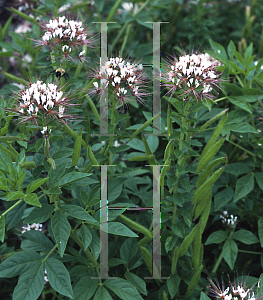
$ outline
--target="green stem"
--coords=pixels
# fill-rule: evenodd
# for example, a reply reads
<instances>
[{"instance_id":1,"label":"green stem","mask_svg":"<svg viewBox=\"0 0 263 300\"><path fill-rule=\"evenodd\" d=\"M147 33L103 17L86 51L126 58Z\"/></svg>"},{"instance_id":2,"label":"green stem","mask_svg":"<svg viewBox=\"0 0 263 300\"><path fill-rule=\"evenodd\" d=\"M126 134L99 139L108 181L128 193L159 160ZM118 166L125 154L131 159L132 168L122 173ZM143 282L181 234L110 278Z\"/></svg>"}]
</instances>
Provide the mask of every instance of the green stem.
<instances>
[{"instance_id":1,"label":"green stem","mask_svg":"<svg viewBox=\"0 0 263 300\"><path fill-rule=\"evenodd\" d=\"M223 250L222 250L216 262L216 264L215 264L213 269L211 273L213 274L216 273L217 270L223 258Z\"/></svg>"},{"instance_id":2,"label":"green stem","mask_svg":"<svg viewBox=\"0 0 263 300\"><path fill-rule=\"evenodd\" d=\"M110 139L109 146L112 147L113 147L113 143L114 135L113 137L114 132L115 116L114 116L115 114L116 102L114 97L112 97L112 107L111 120L110 124L112 127L110 134ZM109 165L111 165L113 160L113 154L110 150L109 157Z\"/></svg>"},{"instance_id":3,"label":"green stem","mask_svg":"<svg viewBox=\"0 0 263 300\"><path fill-rule=\"evenodd\" d=\"M1 216L2 218L4 216L16 206L22 202L24 200L20 200L17 202L4 212Z\"/></svg>"},{"instance_id":4,"label":"green stem","mask_svg":"<svg viewBox=\"0 0 263 300\"><path fill-rule=\"evenodd\" d=\"M240 250L239 248L238 252L246 253L251 254L260 255L263 253L250 251L244 250Z\"/></svg>"},{"instance_id":5,"label":"green stem","mask_svg":"<svg viewBox=\"0 0 263 300\"><path fill-rule=\"evenodd\" d=\"M215 103L221 101L225 99L227 99L227 97L224 97L220 98L214 101Z\"/></svg>"},{"instance_id":6,"label":"green stem","mask_svg":"<svg viewBox=\"0 0 263 300\"><path fill-rule=\"evenodd\" d=\"M43 261L44 263L55 250L57 248L57 244L54 245L54 246L47 255L44 259Z\"/></svg>"},{"instance_id":7,"label":"green stem","mask_svg":"<svg viewBox=\"0 0 263 300\"><path fill-rule=\"evenodd\" d=\"M82 250L83 248L83 250L88 258L89 258L93 265L96 269L98 276L99 277L100 277L100 273L99 266L98 262L97 262L88 248L87 248L85 252L84 249L84 245L83 243L77 235L72 229L71 227L70 236L78 245L79 245Z\"/></svg>"},{"instance_id":8,"label":"green stem","mask_svg":"<svg viewBox=\"0 0 263 300\"><path fill-rule=\"evenodd\" d=\"M252 156L255 157L256 155L248 150L237 144L233 142L229 139L228 142L239 148Z\"/></svg>"}]
</instances>

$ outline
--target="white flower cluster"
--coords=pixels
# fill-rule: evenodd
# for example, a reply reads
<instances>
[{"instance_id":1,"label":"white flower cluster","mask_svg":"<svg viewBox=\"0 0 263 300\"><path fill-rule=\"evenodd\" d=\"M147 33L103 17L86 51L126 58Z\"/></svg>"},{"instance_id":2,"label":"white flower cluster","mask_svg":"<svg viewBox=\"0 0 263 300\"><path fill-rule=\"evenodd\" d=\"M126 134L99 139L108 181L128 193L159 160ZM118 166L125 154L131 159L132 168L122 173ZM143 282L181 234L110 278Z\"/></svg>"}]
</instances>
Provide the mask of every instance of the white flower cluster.
<instances>
[{"instance_id":1,"label":"white flower cluster","mask_svg":"<svg viewBox=\"0 0 263 300\"><path fill-rule=\"evenodd\" d=\"M129 90L130 90L133 96L139 97L139 86L142 81L142 72L143 68L142 64L131 63L124 60L120 57L115 57L117 58L112 58L103 65L100 69L99 74L97 77L101 79L101 84L106 87L110 85L114 87L116 91L116 94L119 99L123 99ZM94 82L93 84L95 88L97 93L100 91L99 87L98 82Z\"/></svg>"},{"instance_id":2,"label":"white flower cluster","mask_svg":"<svg viewBox=\"0 0 263 300\"><path fill-rule=\"evenodd\" d=\"M37 81L36 83L32 83L29 88L21 91L20 100L20 108L19 113L25 113L25 112L29 115L37 115L39 111L43 111L47 113L56 106L59 106L59 112L58 116L62 118L65 107L57 104L64 100L63 96L63 92L58 90L58 86L51 83L46 84L41 81Z\"/></svg>"},{"instance_id":3,"label":"white flower cluster","mask_svg":"<svg viewBox=\"0 0 263 300\"><path fill-rule=\"evenodd\" d=\"M234 226L237 222L237 216L230 215L229 217L227 210L226 212L225 210L221 216L220 214L220 218L222 218L222 223L226 224L230 227Z\"/></svg>"},{"instance_id":4,"label":"white flower cluster","mask_svg":"<svg viewBox=\"0 0 263 300\"><path fill-rule=\"evenodd\" d=\"M38 223L32 223L34 224L29 225L31 224L27 224L26 226L22 226L22 230L21 233L23 233L27 231L34 230L36 230L41 231L43 226L42 224Z\"/></svg>"},{"instance_id":5,"label":"white flower cluster","mask_svg":"<svg viewBox=\"0 0 263 300\"><path fill-rule=\"evenodd\" d=\"M254 285L250 288L246 288L246 280L240 284L236 284L236 282L234 282L234 286L231 282L229 282L230 286L225 289L223 281L222 280L223 285L221 290L219 285L217 286L209 277L208 279L212 285L208 287L212 293L210 294L217 298L215 299L234 300L258 300L263 298L263 296L255 295L255 292L253 292L255 285ZM242 279L243 281L243 276Z\"/></svg>"},{"instance_id":6,"label":"white flower cluster","mask_svg":"<svg viewBox=\"0 0 263 300\"><path fill-rule=\"evenodd\" d=\"M82 26L82 22L77 22L72 20L68 20L63 16L49 21L49 23L45 25L46 30L47 30L42 38L44 41L48 41L54 38L56 38L61 39L66 41L68 40L72 41L75 37L78 41L85 41L87 36L84 32L84 28Z\"/></svg>"},{"instance_id":7,"label":"white flower cluster","mask_svg":"<svg viewBox=\"0 0 263 300\"><path fill-rule=\"evenodd\" d=\"M182 85L187 85L187 87L196 89L200 86L204 87L203 88L202 93L209 93L212 89L211 83L218 77L218 75L213 67L220 65L220 63L212 58L209 54L205 53L206 54L198 54L187 55L181 56L178 60L171 64L170 69L172 69L168 73L168 77L169 81L176 85L176 87L182 87Z\"/></svg>"}]
</instances>

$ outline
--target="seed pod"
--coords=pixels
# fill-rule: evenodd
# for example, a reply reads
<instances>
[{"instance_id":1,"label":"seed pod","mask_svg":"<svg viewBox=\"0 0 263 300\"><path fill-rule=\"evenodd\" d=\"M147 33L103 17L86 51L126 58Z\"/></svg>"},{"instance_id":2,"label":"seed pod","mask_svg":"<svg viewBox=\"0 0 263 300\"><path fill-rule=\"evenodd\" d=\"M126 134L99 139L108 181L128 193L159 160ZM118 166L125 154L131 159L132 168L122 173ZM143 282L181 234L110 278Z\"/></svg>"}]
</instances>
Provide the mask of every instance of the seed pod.
<instances>
[{"instance_id":1,"label":"seed pod","mask_svg":"<svg viewBox=\"0 0 263 300\"><path fill-rule=\"evenodd\" d=\"M131 142L130 141L134 138L147 127L150 125L151 125L152 122L159 117L160 117L160 113L157 113L154 117L148 120L138 129L133 133L128 141L128 142L125 143Z\"/></svg>"},{"instance_id":2,"label":"seed pod","mask_svg":"<svg viewBox=\"0 0 263 300\"><path fill-rule=\"evenodd\" d=\"M201 224L200 229L201 234L202 234L205 228L208 218L210 214L210 211L212 199L211 197L209 201L207 204L204 209L200 219Z\"/></svg>"},{"instance_id":3,"label":"seed pod","mask_svg":"<svg viewBox=\"0 0 263 300\"><path fill-rule=\"evenodd\" d=\"M199 132L199 133L204 131L205 129L216 121L220 118L224 116L228 111L229 110L228 108L224 110L220 112L220 113L213 117L209 120L203 125L200 128L198 132Z\"/></svg>"},{"instance_id":4,"label":"seed pod","mask_svg":"<svg viewBox=\"0 0 263 300\"><path fill-rule=\"evenodd\" d=\"M65 124L62 121L61 123L63 128L65 132L75 140L76 140L78 135L70 128ZM81 145L87 149L88 147L86 143L82 138L81 140Z\"/></svg>"},{"instance_id":5,"label":"seed pod","mask_svg":"<svg viewBox=\"0 0 263 300\"><path fill-rule=\"evenodd\" d=\"M206 194L204 194L202 199L196 204L195 208L194 217L194 221L200 216L208 202L209 202L211 198L212 200L212 189L210 188L211 189L207 191Z\"/></svg>"},{"instance_id":6,"label":"seed pod","mask_svg":"<svg viewBox=\"0 0 263 300\"><path fill-rule=\"evenodd\" d=\"M142 252L143 259L152 277L153 272L152 271L152 256L146 248L142 246L140 246L141 254Z\"/></svg>"},{"instance_id":7,"label":"seed pod","mask_svg":"<svg viewBox=\"0 0 263 300\"><path fill-rule=\"evenodd\" d=\"M99 165L91 149L91 147L89 144L87 151L88 156L92 165ZM95 167L98 169L99 169L99 167Z\"/></svg>"},{"instance_id":8,"label":"seed pod","mask_svg":"<svg viewBox=\"0 0 263 300\"><path fill-rule=\"evenodd\" d=\"M210 190L212 186L222 173L224 170L226 166L227 165L225 165L211 175L199 188L195 190L194 194L194 198L192 202L192 204L196 203L197 202L202 198L204 194Z\"/></svg>"},{"instance_id":9,"label":"seed pod","mask_svg":"<svg viewBox=\"0 0 263 300\"><path fill-rule=\"evenodd\" d=\"M178 257L179 252L178 251L178 247L175 247L172 251L172 266L171 271L173 276L176 272L176 269Z\"/></svg>"},{"instance_id":10,"label":"seed pod","mask_svg":"<svg viewBox=\"0 0 263 300\"><path fill-rule=\"evenodd\" d=\"M169 163L170 165L170 160L169 158L166 162L165 160L165 167L164 165L161 171L160 179L161 191L161 199L165 198L164 197L164 179L167 169L168 171L170 167Z\"/></svg>"},{"instance_id":11,"label":"seed pod","mask_svg":"<svg viewBox=\"0 0 263 300\"><path fill-rule=\"evenodd\" d=\"M193 249L192 256L192 261L193 267L195 270L200 266L202 259L200 259L200 255L201 251L202 241L201 227L202 226L198 227L198 230L194 239L192 249Z\"/></svg>"},{"instance_id":12,"label":"seed pod","mask_svg":"<svg viewBox=\"0 0 263 300\"><path fill-rule=\"evenodd\" d=\"M201 265L196 271L189 284L185 295L185 298L187 298L192 294L196 287L196 285L197 285L200 278L201 273L203 269L203 265Z\"/></svg>"},{"instance_id":13,"label":"seed pod","mask_svg":"<svg viewBox=\"0 0 263 300\"><path fill-rule=\"evenodd\" d=\"M203 184L206 179L213 171L219 164L227 162L226 161L226 157L222 157L224 158L220 158L216 159L209 164L203 171L199 176L199 177L196 183L196 188L197 188L202 184Z\"/></svg>"},{"instance_id":14,"label":"seed pod","mask_svg":"<svg viewBox=\"0 0 263 300\"><path fill-rule=\"evenodd\" d=\"M28 162L23 162L18 165L22 168L28 168L29 169L36 168L36 163L33 161L26 161Z\"/></svg>"},{"instance_id":15,"label":"seed pod","mask_svg":"<svg viewBox=\"0 0 263 300\"><path fill-rule=\"evenodd\" d=\"M200 227L200 222L199 222L188 235L184 240L179 249L178 257L180 257L184 255L193 241L197 232L199 225Z\"/></svg>"},{"instance_id":16,"label":"seed pod","mask_svg":"<svg viewBox=\"0 0 263 300\"><path fill-rule=\"evenodd\" d=\"M165 161L169 158L171 154L171 150L173 145L173 140L170 140L166 147L164 157L164 161Z\"/></svg>"},{"instance_id":17,"label":"seed pod","mask_svg":"<svg viewBox=\"0 0 263 300\"><path fill-rule=\"evenodd\" d=\"M198 173L204 168L207 166L207 165L213 158L223 144L226 138L226 135L225 135L209 148L206 152L205 156L201 155L197 168L195 173L197 174Z\"/></svg>"},{"instance_id":18,"label":"seed pod","mask_svg":"<svg viewBox=\"0 0 263 300\"><path fill-rule=\"evenodd\" d=\"M210 139L203 150L201 154L200 161L202 157L206 156L206 154L210 148L214 145L218 138L226 122L228 116L226 111L225 114L221 120L219 122L212 135Z\"/></svg>"},{"instance_id":19,"label":"seed pod","mask_svg":"<svg viewBox=\"0 0 263 300\"><path fill-rule=\"evenodd\" d=\"M145 155L139 156L135 156L127 160L130 161L146 161L154 158L156 156L152 154L153 155Z\"/></svg>"},{"instance_id":20,"label":"seed pod","mask_svg":"<svg viewBox=\"0 0 263 300\"><path fill-rule=\"evenodd\" d=\"M74 166L76 166L80 156L81 149L82 133L82 127L81 130L79 132L75 141L73 152L72 159L71 167Z\"/></svg>"},{"instance_id":21,"label":"seed pod","mask_svg":"<svg viewBox=\"0 0 263 300\"><path fill-rule=\"evenodd\" d=\"M145 227L141 225L136 222L131 220L122 214L118 216L121 220L122 221L131 228L135 231L137 231L143 234L151 239L152 239L152 235L150 231Z\"/></svg>"},{"instance_id":22,"label":"seed pod","mask_svg":"<svg viewBox=\"0 0 263 300\"><path fill-rule=\"evenodd\" d=\"M5 218L6 217L2 216L0 218L0 241L3 242L4 242L5 232Z\"/></svg>"},{"instance_id":23,"label":"seed pod","mask_svg":"<svg viewBox=\"0 0 263 300\"><path fill-rule=\"evenodd\" d=\"M89 114L87 109L85 109L85 114L84 129L86 131L84 135L84 139L87 145L89 144L90 134L90 123Z\"/></svg>"}]
</instances>

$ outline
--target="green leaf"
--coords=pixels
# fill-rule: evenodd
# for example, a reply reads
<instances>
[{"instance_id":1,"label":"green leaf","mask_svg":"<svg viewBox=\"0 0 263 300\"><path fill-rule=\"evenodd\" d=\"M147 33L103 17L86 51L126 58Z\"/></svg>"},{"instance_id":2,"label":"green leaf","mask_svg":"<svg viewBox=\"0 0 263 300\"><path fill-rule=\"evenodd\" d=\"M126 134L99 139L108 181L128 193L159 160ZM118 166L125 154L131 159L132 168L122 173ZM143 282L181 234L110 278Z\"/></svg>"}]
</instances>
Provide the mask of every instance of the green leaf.
<instances>
[{"instance_id":1,"label":"green leaf","mask_svg":"<svg viewBox=\"0 0 263 300\"><path fill-rule=\"evenodd\" d=\"M231 40L229 44L228 45L227 50L230 60L233 60L234 58L234 52L236 49L236 47L233 41Z\"/></svg>"},{"instance_id":2,"label":"green leaf","mask_svg":"<svg viewBox=\"0 0 263 300\"><path fill-rule=\"evenodd\" d=\"M235 202L249 194L253 189L254 187L254 178L253 174L249 174L242 177L237 180L235 194L234 198L234 202Z\"/></svg>"},{"instance_id":3,"label":"green leaf","mask_svg":"<svg viewBox=\"0 0 263 300\"><path fill-rule=\"evenodd\" d=\"M209 39L209 42L211 46L213 49L217 54L218 55L224 59L227 59L228 58L225 50L223 46L218 43L213 41L214 40Z\"/></svg>"},{"instance_id":4,"label":"green leaf","mask_svg":"<svg viewBox=\"0 0 263 300\"><path fill-rule=\"evenodd\" d=\"M76 172L72 172L65 175L60 179L59 178L58 182L55 184L60 187L74 182L82 179L87 177L91 175L91 173L84 173Z\"/></svg>"},{"instance_id":5,"label":"green leaf","mask_svg":"<svg viewBox=\"0 0 263 300\"><path fill-rule=\"evenodd\" d=\"M132 237L138 237L138 235L136 234L123 224L118 222L109 222L108 225L108 233L115 234L113 235L118 235Z\"/></svg>"},{"instance_id":6,"label":"green leaf","mask_svg":"<svg viewBox=\"0 0 263 300\"><path fill-rule=\"evenodd\" d=\"M21 251L13 255L4 260L0 265L0 277L9 278L11 278L20 275L27 266L34 262L39 261L41 260L41 256L37 253L33 251Z\"/></svg>"},{"instance_id":7,"label":"green leaf","mask_svg":"<svg viewBox=\"0 0 263 300\"><path fill-rule=\"evenodd\" d=\"M26 250L39 251L44 251L48 252L52 249L54 245L41 231L35 230L30 230L24 233L23 233L21 237L23 238L21 245L21 248L26 251Z\"/></svg>"},{"instance_id":8,"label":"green leaf","mask_svg":"<svg viewBox=\"0 0 263 300\"><path fill-rule=\"evenodd\" d=\"M233 233L232 238L241 242L248 245L252 244L257 243L259 242L258 238L251 232L247 230L242 229Z\"/></svg>"},{"instance_id":9,"label":"green leaf","mask_svg":"<svg viewBox=\"0 0 263 300\"><path fill-rule=\"evenodd\" d=\"M169 293L172 299L174 298L178 290L180 284L181 278L180 279L179 275L175 274L171 276L170 276L168 280L167 281L167 285Z\"/></svg>"},{"instance_id":10,"label":"green leaf","mask_svg":"<svg viewBox=\"0 0 263 300\"><path fill-rule=\"evenodd\" d=\"M32 193L32 194L25 195L24 200L27 204L35 206L42 207L41 203L39 201L36 193Z\"/></svg>"},{"instance_id":11,"label":"green leaf","mask_svg":"<svg viewBox=\"0 0 263 300\"><path fill-rule=\"evenodd\" d=\"M236 176L240 176L239 175L251 172L251 168L246 165L248 164L242 163L234 163L227 165L225 169L226 172L230 174L232 174Z\"/></svg>"},{"instance_id":12,"label":"green leaf","mask_svg":"<svg viewBox=\"0 0 263 300\"><path fill-rule=\"evenodd\" d=\"M131 140L127 145L131 147L133 149L140 151L144 153L145 152L145 148L143 142L140 140L136 138L135 138Z\"/></svg>"},{"instance_id":13,"label":"green leaf","mask_svg":"<svg viewBox=\"0 0 263 300\"><path fill-rule=\"evenodd\" d=\"M145 295L147 295L146 284L144 280L138 276L133 273L126 271L125 273L125 277L132 285L136 287L139 292Z\"/></svg>"},{"instance_id":14,"label":"green leaf","mask_svg":"<svg viewBox=\"0 0 263 300\"><path fill-rule=\"evenodd\" d=\"M263 190L263 172L257 172L253 173L255 174L256 181L261 190Z\"/></svg>"},{"instance_id":15,"label":"green leaf","mask_svg":"<svg viewBox=\"0 0 263 300\"><path fill-rule=\"evenodd\" d=\"M99 280L97 279L91 279L90 276L85 276L87 277L82 277L75 286L73 291L75 296L74 300L88 300L92 297L99 285ZM105 298L100 298L103 299Z\"/></svg>"},{"instance_id":16,"label":"green leaf","mask_svg":"<svg viewBox=\"0 0 263 300\"><path fill-rule=\"evenodd\" d=\"M42 223L49 219L51 215L54 210L54 206L49 204L45 204L47 203L41 205L43 206L40 208L38 207L34 208L26 218L23 223Z\"/></svg>"},{"instance_id":17,"label":"green leaf","mask_svg":"<svg viewBox=\"0 0 263 300\"><path fill-rule=\"evenodd\" d=\"M7 197L7 201L11 201L20 199L24 197L26 195L21 191L13 191L15 192L10 192L8 193L6 199Z\"/></svg>"},{"instance_id":18,"label":"green leaf","mask_svg":"<svg viewBox=\"0 0 263 300\"><path fill-rule=\"evenodd\" d=\"M200 300L212 300L203 292L201 292L201 295Z\"/></svg>"},{"instance_id":19,"label":"green leaf","mask_svg":"<svg viewBox=\"0 0 263 300\"><path fill-rule=\"evenodd\" d=\"M240 123L240 122L237 124L230 124L225 126L224 129L224 130L228 131L230 130L235 132L244 133L253 133L258 134L258 131L253 127L250 124L246 123Z\"/></svg>"},{"instance_id":20,"label":"green leaf","mask_svg":"<svg viewBox=\"0 0 263 300\"><path fill-rule=\"evenodd\" d=\"M5 232L5 218L6 217L2 216L0 218L0 241L3 242L4 242Z\"/></svg>"},{"instance_id":21,"label":"green leaf","mask_svg":"<svg viewBox=\"0 0 263 300\"><path fill-rule=\"evenodd\" d=\"M73 217L78 219L83 220L90 224L98 225L100 223L93 218L93 216L92 218L86 210L79 206L75 205L63 205L62 204L61 209Z\"/></svg>"},{"instance_id":22,"label":"green leaf","mask_svg":"<svg viewBox=\"0 0 263 300\"><path fill-rule=\"evenodd\" d=\"M48 178L44 178L42 179L38 179L30 183L27 188L26 193L28 195L34 191L42 185L48 180Z\"/></svg>"},{"instance_id":23,"label":"green leaf","mask_svg":"<svg viewBox=\"0 0 263 300\"><path fill-rule=\"evenodd\" d=\"M12 300L37 300L41 293L44 287L44 269L43 262L41 261L36 261L30 265L30 268L27 268L25 272L19 277L18 283L14 290L13 296Z\"/></svg>"},{"instance_id":24,"label":"green leaf","mask_svg":"<svg viewBox=\"0 0 263 300\"><path fill-rule=\"evenodd\" d=\"M125 300L143 300L139 293L133 285L129 282L123 279L119 278L112 280L111 279L107 279L104 281L104 285L115 293L120 299Z\"/></svg>"},{"instance_id":25,"label":"green leaf","mask_svg":"<svg viewBox=\"0 0 263 300\"><path fill-rule=\"evenodd\" d=\"M92 235L90 231L86 225L84 224L83 223L80 229L80 234L82 241L84 245L84 251L86 251L86 250L90 244L92 240Z\"/></svg>"},{"instance_id":26,"label":"green leaf","mask_svg":"<svg viewBox=\"0 0 263 300\"><path fill-rule=\"evenodd\" d=\"M225 260L229 266L232 271L234 267L234 266L237 256L238 252L238 248L234 240L230 239L227 239L223 247L222 253Z\"/></svg>"},{"instance_id":27,"label":"green leaf","mask_svg":"<svg viewBox=\"0 0 263 300\"><path fill-rule=\"evenodd\" d=\"M63 295L72 299L74 298L72 289L70 277L68 271L64 265L63 263L56 259L52 258L48 258L45 263L47 274L48 279L51 286L51 287L59 293Z\"/></svg>"},{"instance_id":28,"label":"green leaf","mask_svg":"<svg viewBox=\"0 0 263 300\"><path fill-rule=\"evenodd\" d=\"M119 197L122 191L122 187L124 182L125 182L127 178L120 178L118 177L108 181L108 201L111 202Z\"/></svg>"},{"instance_id":29,"label":"green leaf","mask_svg":"<svg viewBox=\"0 0 263 300\"><path fill-rule=\"evenodd\" d=\"M150 148L152 153L154 153L157 149L159 145L159 140L158 136L151 135L146 138L148 139L146 139L148 144Z\"/></svg>"},{"instance_id":30,"label":"green leaf","mask_svg":"<svg viewBox=\"0 0 263 300\"><path fill-rule=\"evenodd\" d=\"M51 225L52 229L56 242L57 243L59 252L61 257L63 257L64 252L66 248L67 242L70 234L70 230L71 228L69 223L67 219L64 214L60 211L56 211L52 219L51 220Z\"/></svg>"},{"instance_id":31,"label":"green leaf","mask_svg":"<svg viewBox=\"0 0 263 300\"><path fill-rule=\"evenodd\" d=\"M234 195L234 191L232 187L228 186L228 187L221 191L216 193L215 197L214 198L214 210L217 211L223 207L229 202L231 201Z\"/></svg>"},{"instance_id":32,"label":"green leaf","mask_svg":"<svg viewBox=\"0 0 263 300\"><path fill-rule=\"evenodd\" d=\"M112 300L112 298L107 290L102 286L100 286L97 291L95 295L93 300Z\"/></svg>"},{"instance_id":33,"label":"green leaf","mask_svg":"<svg viewBox=\"0 0 263 300\"><path fill-rule=\"evenodd\" d=\"M125 266L130 269L132 269L133 266L135 261L136 261L136 257L138 250L138 243L133 241L135 240L133 238L129 238L125 240L121 246L120 251L120 256L121 260L125 261Z\"/></svg>"},{"instance_id":34,"label":"green leaf","mask_svg":"<svg viewBox=\"0 0 263 300\"><path fill-rule=\"evenodd\" d=\"M258 220L258 233L260 241L261 247L263 247L263 217L260 217Z\"/></svg>"},{"instance_id":35,"label":"green leaf","mask_svg":"<svg viewBox=\"0 0 263 300\"><path fill-rule=\"evenodd\" d=\"M228 98L230 101L232 103L238 107L250 113L252 113L248 105L248 104L243 101L232 97L228 97Z\"/></svg>"},{"instance_id":36,"label":"green leaf","mask_svg":"<svg viewBox=\"0 0 263 300\"><path fill-rule=\"evenodd\" d=\"M206 245L212 244L214 243L219 244L226 240L228 237L227 233L225 231L221 230L218 231L214 232L208 237L208 238L205 244Z\"/></svg>"},{"instance_id":37,"label":"green leaf","mask_svg":"<svg viewBox=\"0 0 263 300\"><path fill-rule=\"evenodd\" d=\"M21 202L10 211L8 213L6 216L6 220L7 230L9 230L15 226L19 223L24 213L26 207L26 203L25 202Z\"/></svg>"}]
</instances>

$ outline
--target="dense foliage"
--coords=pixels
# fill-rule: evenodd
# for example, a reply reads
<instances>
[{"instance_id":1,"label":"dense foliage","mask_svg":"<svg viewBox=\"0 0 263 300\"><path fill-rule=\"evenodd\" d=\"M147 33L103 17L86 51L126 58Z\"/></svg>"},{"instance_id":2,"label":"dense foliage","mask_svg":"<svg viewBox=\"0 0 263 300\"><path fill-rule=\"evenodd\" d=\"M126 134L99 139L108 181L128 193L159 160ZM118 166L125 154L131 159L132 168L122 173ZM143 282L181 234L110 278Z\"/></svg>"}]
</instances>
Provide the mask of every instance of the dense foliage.
<instances>
[{"instance_id":1,"label":"dense foliage","mask_svg":"<svg viewBox=\"0 0 263 300\"><path fill-rule=\"evenodd\" d=\"M1 19L0 38L0 125L0 298L17 300L58 299L94 300L113 299L193 299L261 299L263 295L263 284L260 279L263 265L263 191L262 109L263 105L263 36L262 32L263 4L260 0L185 1L181 0L149 1L57 1L11 1ZM160 36L156 34L156 27L152 22L160 22ZM161 52L160 62L154 55L159 52L159 44ZM216 276L229 284L217 283Z\"/></svg>"}]
</instances>

